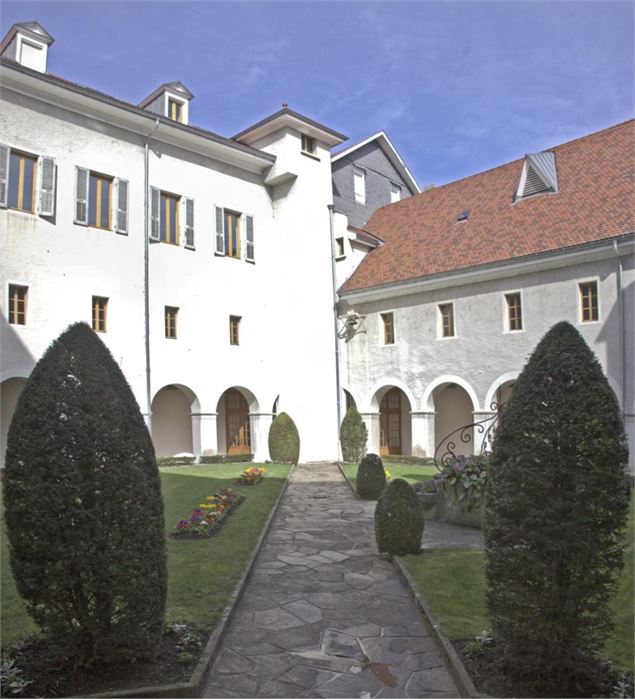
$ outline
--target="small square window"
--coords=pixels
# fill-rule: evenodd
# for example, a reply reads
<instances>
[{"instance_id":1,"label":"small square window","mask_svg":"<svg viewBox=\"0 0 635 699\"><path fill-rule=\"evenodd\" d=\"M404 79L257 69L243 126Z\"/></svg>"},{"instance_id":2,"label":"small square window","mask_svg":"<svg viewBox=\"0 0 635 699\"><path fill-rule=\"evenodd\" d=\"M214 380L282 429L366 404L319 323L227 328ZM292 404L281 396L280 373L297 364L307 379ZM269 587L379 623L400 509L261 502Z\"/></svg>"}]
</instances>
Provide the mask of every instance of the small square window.
<instances>
[{"instance_id":1,"label":"small square window","mask_svg":"<svg viewBox=\"0 0 635 699\"><path fill-rule=\"evenodd\" d=\"M108 298L104 297L92 296L92 327L95 332L106 332L106 322L107 314Z\"/></svg>"},{"instance_id":2,"label":"small square window","mask_svg":"<svg viewBox=\"0 0 635 699\"><path fill-rule=\"evenodd\" d=\"M388 313L384 313L380 314L383 323L384 337L384 345L393 345L395 342L394 319L393 313L392 312Z\"/></svg>"},{"instance_id":3,"label":"small square window","mask_svg":"<svg viewBox=\"0 0 635 699\"><path fill-rule=\"evenodd\" d=\"M521 331L523 327L521 301L521 295L518 291L514 293L505 294L505 298L507 310L507 330L511 332L516 331Z\"/></svg>"},{"instance_id":4,"label":"small square window","mask_svg":"<svg viewBox=\"0 0 635 699\"><path fill-rule=\"evenodd\" d=\"M308 153L314 155L316 152L316 139L305 134L301 134L301 148L303 152Z\"/></svg>"},{"instance_id":5,"label":"small square window","mask_svg":"<svg viewBox=\"0 0 635 699\"><path fill-rule=\"evenodd\" d=\"M28 287L10 284L9 287L9 323L16 325L26 325L27 298L28 296Z\"/></svg>"},{"instance_id":6,"label":"small square window","mask_svg":"<svg viewBox=\"0 0 635 699\"><path fill-rule=\"evenodd\" d=\"M597 281L588 281L579 284L580 312L581 322L593 322L599 320L598 286Z\"/></svg>"},{"instance_id":7,"label":"small square window","mask_svg":"<svg viewBox=\"0 0 635 699\"><path fill-rule=\"evenodd\" d=\"M240 345L239 329L241 317L235 316L229 316L229 331L230 345Z\"/></svg>"},{"instance_id":8,"label":"small square window","mask_svg":"<svg viewBox=\"0 0 635 699\"><path fill-rule=\"evenodd\" d=\"M439 312L440 328L440 335L442 338L455 337L454 311L453 308L453 303L449 303L439 304L438 308Z\"/></svg>"},{"instance_id":9,"label":"small square window","mask_svg":"<svg viewBox=\"0 0 635 699\"><path fill-rule=\"evenodd\" d=\"M341 237L340 238L336 238L335 242L336 244L336 258L338 259L346 257L345 256L344 239L345 238Z\"/></svg>"},{"instance_id":10,"label":"small square window","mask_svg":"<svg viewBox=\"0 0 635 699\"><path fill-rule=\"evenodd\" d=\"M182 122L183 104L177 100L169 98L168 101L168 117L173 120L178 122Z\"/></svg>"},{"instance_id":11,"label":"small square window","mask_svg":"<svg viewBox=\"0 0 635 699\"><path fill-rule=\"evenodd\" d=\"M165 337L171 339L177 339L177 317L179 309L178 307L171 307L165 306Z\"/></svg>"}]
</instances>

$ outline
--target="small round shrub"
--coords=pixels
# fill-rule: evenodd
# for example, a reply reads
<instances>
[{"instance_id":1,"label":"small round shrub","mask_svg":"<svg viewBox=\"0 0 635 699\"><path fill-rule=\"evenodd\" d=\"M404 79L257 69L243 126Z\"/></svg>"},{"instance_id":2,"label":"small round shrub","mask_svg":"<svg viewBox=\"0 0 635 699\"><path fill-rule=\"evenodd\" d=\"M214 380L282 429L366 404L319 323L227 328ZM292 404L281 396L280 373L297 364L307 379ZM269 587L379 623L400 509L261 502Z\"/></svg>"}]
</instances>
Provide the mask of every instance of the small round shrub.
<instances>
[{"instance_id":1,"label":"small round shrub","mask_svg":"<svg viewBox=\"0 0 635 699\"><path fill-rule=\"evenodd\" d=\"M70 326L48 349L32 371L18 402L8 435L4 489L5 511L12 573L30 614L60 653L74 656L83 664L151 657L162 635L167 585L163 507L158 469L151 439L133 394L111 353L87 324L79 323Z\"/></svg>"},{"instance_id":2,"label":"small round shrub","mask_svg":"<svg viewBox=\"0 0 635 699\"><path fill-rule=\"evenodd\" d=\"M424 525L423 513L414 490L405 480L397 478L389 483L378 500L375 511L375 536L379 552L397 555L415 554L419 552Z\"/></svg>"},{"instance_id":3,"label":"small round shrub","mask_svg":"<svg viewBox=\"0 0 635 699\"><path fill-rule=\"evenodd\" d=\"M383 463L380 457L376 454L371 453L363 457L359 465L356 478L356 491L360 498L366 499L377 500L386 486L386 478Z\"/></svg>"},{"instance_id":4,"label":"small round shrub","mask_svg":"<svg viewBox=\"0 0 635 699\"><path fill-rule=\"evenodd\" d=\"M340 438L343 460L349 463L358 463L365 454L368 432L365 424L361 416L355 407L350 407L347 412L342 422L340 429Z\"/></svg>"},{"instance_id":5,"label":"small round shrub","mask_svg":"<svg viewBox=\"0 0 635 699\"><path fill-rule=\"evenodd\" d=\"M291 417L286 413L282 411L273 421L270 428L268 438L269 452L271 460L278 463L284 463L297 464L299 459L300 445L300 440L297 428Z\"/></svg>"}]
</instances>

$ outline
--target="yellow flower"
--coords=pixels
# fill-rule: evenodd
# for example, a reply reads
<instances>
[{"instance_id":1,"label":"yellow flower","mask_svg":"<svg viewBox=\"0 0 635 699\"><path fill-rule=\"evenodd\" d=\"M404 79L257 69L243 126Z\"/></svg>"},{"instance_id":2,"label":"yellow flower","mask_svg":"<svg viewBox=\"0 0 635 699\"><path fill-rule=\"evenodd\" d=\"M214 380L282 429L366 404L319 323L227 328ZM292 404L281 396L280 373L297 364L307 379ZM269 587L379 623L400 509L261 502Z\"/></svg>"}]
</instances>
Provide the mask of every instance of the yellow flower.
<instances>
[{"instance_id":1,"label":"yellow flower","mask_svg":"<svg viewBox=\"0 0 635 699\"><path fill-rule=\"evenodd\" d=\"M392 478L390 472L386 469L384 469L385 477L388 479Z\"/></svg>"}]
</instances>

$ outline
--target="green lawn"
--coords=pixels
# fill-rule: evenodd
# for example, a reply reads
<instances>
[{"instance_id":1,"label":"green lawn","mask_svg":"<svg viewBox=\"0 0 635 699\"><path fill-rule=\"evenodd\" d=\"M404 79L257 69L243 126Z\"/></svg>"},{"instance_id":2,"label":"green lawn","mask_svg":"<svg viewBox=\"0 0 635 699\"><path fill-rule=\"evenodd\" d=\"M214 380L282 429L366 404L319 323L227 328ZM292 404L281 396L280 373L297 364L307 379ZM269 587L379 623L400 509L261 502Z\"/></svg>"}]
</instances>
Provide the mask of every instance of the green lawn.
<instances>
[{"instance_id":1,"label":"green lawn","mask_svg":"<svg viewBox=\"0 0 635 699\"><path fill-rule=\"evenodd\" d=\"M257 486L236 486L233 482L246 464L219 464L181 467L166 467L160 469L165 508L166 531L171 531L179 519L186 517L204 498L227 486L248 497L235 513L230 516L220 535L206 540L183 540L167 539L168 563L168 592L166 621L194 622L212 629L217 623L228 600L243 572L260 534L265 521L288 475L289 466L268 464L265 479ZM1 603L0 616L3 647L34 633L36 629L17 593L10 569L8 547L2 518L1 567Z\"/></svg>"},{"instance_id":2,"label":"green lawn","mask_svg":"<svg viewBox=\"0 0 635 699\"><path fill-rule=\"evenodd\" d=\"M389 471L392 479L401 478L412 484L418 481L432 479L434 475L440 471L434 466L424 466L408 464L391 464L388 460L384 464L384 468ZM343 471L355 487L358 464L342 464Z\"/></svg>"},{"instance_id":3,"label":"green lawn","mask_svg":"<svg viewBox=\"0 0 635 699\"><path fill-rule=\"evenodd\" d=\"M429 604L433 613L446 635L452 639L472 637L485 629L492 631L485 613L484 555L482 551L468 550L436 550L417 555L407 556L403 559L424 598ZM631 497L629 522L626 534L626 546L625 565L620 577L618 591L610 605L615 617L616 626L605 647L605 656L621 666L625 671L632 672L634 663L634 499Z\"/></svg>"}]
</instances>

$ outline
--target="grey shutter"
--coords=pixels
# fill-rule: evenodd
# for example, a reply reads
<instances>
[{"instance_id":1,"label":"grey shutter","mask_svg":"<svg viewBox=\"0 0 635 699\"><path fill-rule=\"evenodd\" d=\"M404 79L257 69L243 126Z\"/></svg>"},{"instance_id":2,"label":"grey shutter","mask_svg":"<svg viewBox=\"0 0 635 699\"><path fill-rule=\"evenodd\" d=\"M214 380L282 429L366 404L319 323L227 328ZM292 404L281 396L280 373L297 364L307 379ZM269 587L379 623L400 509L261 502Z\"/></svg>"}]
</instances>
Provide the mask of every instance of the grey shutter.
<instances>
[{"instance_id":1,"label":"grey shutter","mask_svg":"<svg viewBox=\"0 0 635 699\"><path fill-rule=\"evenodd\" d=\"M184 237L185 239L185 247L191 249L195 249L194 238L194 200L190 198L184 198L185 217L184 215L185 223Z\"/></svg>"},{"instance_id":2,"label":"grey shutter","mask_svg":"<svg viewBox=\"0 0 635 699\"><path fill-rule=\"evenodd\" d=\"M254 232L254 220L252 215L246 215L245 219L246 225L246 260L251 262L255 262Z\"/></svg>"},{"instance_id":3,"label":"grey shutter","mask_svg":"<svg viewBox=\"0 0 635 699\"><path fill-rule=\"evenodd\" d=\"M117 181L117 191L116 200L117 204L116 215L116 225L115 229L117 233L128 235L128 220L129 184L127 180L119 178Z\"/></svg>"},{"instance_id":4,"label":"grey shutter","mask_svg":"<svg viewBox=\"0 0 635 699\"><path fill-rule=\"evenodd\" d=\"M40 181L40 195L39 214L43 216L53 216L55 205L55 161L53 158L42 156L39 163Z\"/></svg>"},{"instance_id":5,"label":"grey shutter","mask_svg":"<svg viewBox=\"0 0 635 699\"><path fill-rule=\"evenodd\" d=\"M223 209L220 207L215 207L215 237L216 241L215 250L216 254L225 255L225 240L223 228Z\"/></svg>"},{"instance_id":6,"label":"grey shutter","mask_svg":"<svg viewBox=\"0 0 635 699\"><path fill-rule=\"evenodd\" d=\"M8 207L8 192L9 170L9 157L10 149L4 145L0 145L0 207Z\"/></svg>"},{"instance_id":7,"label":"grey shutter","mask_svg":"<svg viewBox=\"0 0 635 699\"><path fill-rule=\"evenodd\" d=\"M160 191L152 186L151 191L151 220L150 239L156 241L160 241Z\"/></svg>"},{"instance_id":8,"label":"grey shutter","mask_svg":"<svg viewBox=\"0 0 635 699\"><path fill-rule=\"evenodd\" d=\"M89 172L87 169L76 167L75 207L75 223L86 225L88 224L88 205L89 183Z\"/></svg>"}]
</instances>

